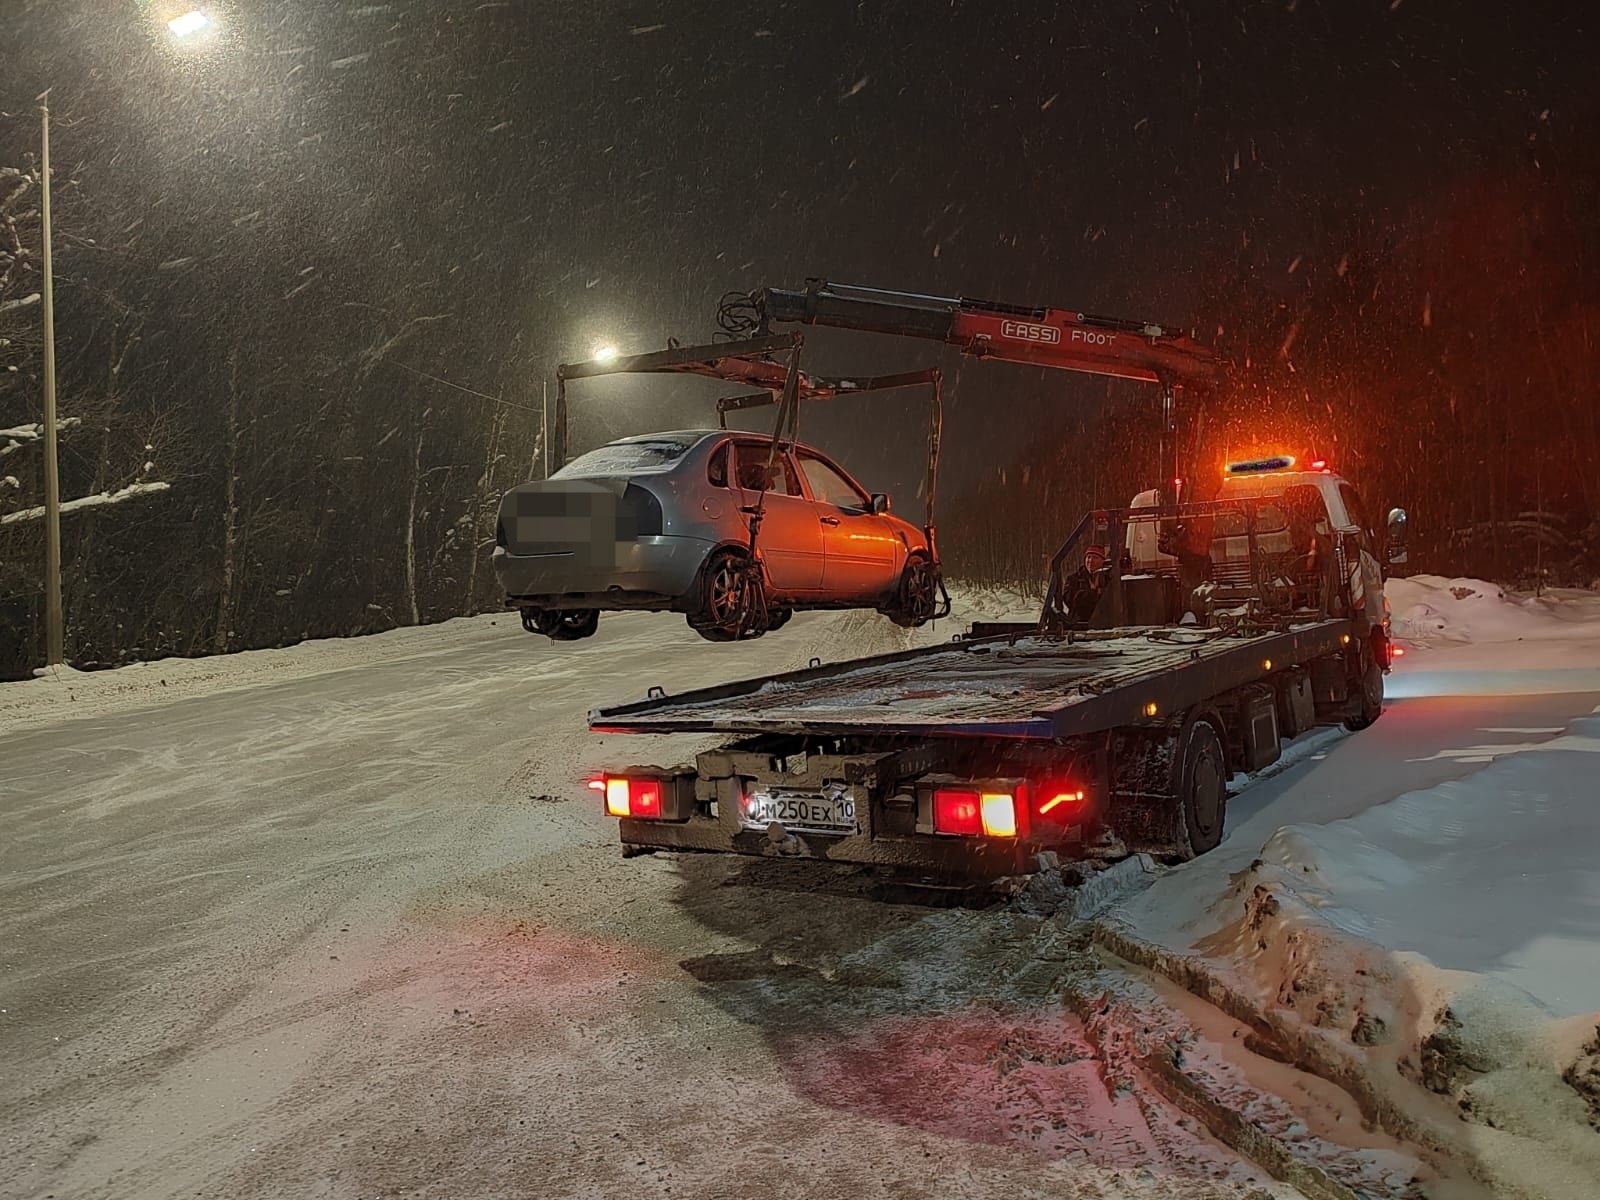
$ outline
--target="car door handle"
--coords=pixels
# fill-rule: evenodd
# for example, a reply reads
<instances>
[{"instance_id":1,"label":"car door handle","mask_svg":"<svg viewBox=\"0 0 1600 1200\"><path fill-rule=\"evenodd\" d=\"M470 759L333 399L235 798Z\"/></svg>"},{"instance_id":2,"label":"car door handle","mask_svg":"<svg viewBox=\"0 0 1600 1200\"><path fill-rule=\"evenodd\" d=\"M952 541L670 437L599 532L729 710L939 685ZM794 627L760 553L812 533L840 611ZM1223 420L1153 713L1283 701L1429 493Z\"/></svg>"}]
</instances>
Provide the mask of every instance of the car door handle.
<instances>
[{"instance_id":1,"label":"car door handle","mask_svg":"<svg viewBox=\"0 0 1600 1200\"><path fill-rule=\"evenodd\" d=\"M821 524L832 526L837 526L841 523L839 518L828 516L821 516L819 519Z\"/></svg>"}]
</instances>

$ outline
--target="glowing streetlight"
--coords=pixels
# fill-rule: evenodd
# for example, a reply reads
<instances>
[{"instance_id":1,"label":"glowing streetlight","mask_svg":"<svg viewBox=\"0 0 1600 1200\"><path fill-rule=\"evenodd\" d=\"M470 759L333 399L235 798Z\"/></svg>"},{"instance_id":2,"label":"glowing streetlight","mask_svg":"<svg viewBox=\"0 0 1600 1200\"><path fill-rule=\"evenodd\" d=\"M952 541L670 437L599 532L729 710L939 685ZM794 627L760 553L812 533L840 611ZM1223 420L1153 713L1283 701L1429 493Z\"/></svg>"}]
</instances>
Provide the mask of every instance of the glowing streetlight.
<instances>
[{"instance_id":1,"label":"glowing streetlight","mask_svg":"<svg viewBox=\"0 0 1600 1200\"><path fill-rule=\"evenodd\" d=\"M592 357L595 362L608 363L616 359L619 353L618 348L613 344L598 344L592 351Z\"/></svg>"},{"instance_id":2,"label":"glowing streetlight","mask_svg":"<svg viewBox=\"0 0 1600 1200\"><path fill-rule=\"evenodd\" d=\"M169 30L176 38L184 39L208 27L211 22L206 14L198 10L191 10L172 18L167 23Z\"/></svg>"}]
</instances>

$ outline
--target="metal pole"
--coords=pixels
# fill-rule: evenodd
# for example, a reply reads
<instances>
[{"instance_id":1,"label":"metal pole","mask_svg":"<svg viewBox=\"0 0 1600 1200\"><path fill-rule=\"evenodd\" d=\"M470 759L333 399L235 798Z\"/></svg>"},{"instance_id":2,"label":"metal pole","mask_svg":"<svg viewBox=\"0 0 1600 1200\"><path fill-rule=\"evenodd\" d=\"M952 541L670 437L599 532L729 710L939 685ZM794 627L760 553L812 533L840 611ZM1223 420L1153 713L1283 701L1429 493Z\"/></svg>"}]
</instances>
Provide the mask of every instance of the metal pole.
<instances>
[{"instance_id":1,"label":"metal pole","mask_svg":"<svg viewBox=\"0 0 1600 1200\"><path fill-rule=\"evenodd\" d=\"M41 197L44 322L44 446L46 553L45 583L46 597L46 666L58 665L64 661L64 644L61 569L60 503L57 450L55 357L53 306L53 274L51 228L51 173L50 166L48 93L48 89L40 97L42 150L41 159L42 174Z\"/></svg>"},{"instance_id":2,"label":"metal pole","mask_svg":"<svg viewBox=\"0 0 1600 1200\"><path fill-rule=\"evenodd\" d=\"M541 456L543 467L543 477L548 479L551 473L550 466L550 456L548 438L548 380L543 380L542 385L541 414Z\"/></svg>"}]
</instances>

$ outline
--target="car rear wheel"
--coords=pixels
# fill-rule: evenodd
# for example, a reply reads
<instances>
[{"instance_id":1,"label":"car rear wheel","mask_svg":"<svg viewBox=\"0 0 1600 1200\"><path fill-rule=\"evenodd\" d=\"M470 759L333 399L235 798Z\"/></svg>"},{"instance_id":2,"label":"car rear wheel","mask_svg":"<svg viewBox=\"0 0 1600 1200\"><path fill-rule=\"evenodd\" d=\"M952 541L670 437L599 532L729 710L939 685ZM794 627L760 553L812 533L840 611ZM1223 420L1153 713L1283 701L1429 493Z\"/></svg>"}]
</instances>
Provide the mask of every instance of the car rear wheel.
<instances>
[{"instance_id":1,"label":"car rear wheel","mask_svg":"<svg viewBox=\"0 0 1600 1200\"><path fill-rule=\"evenodd\" d=\"M575 610L523 610L523 628L560 641L575 641L591 636L597 631L599 615L598 609L579 609Z\"/></svg>"},{"instance_id":2,"label":"car rear wheel","mask_svg":"<svg viewBox=\"0 0 1600 1200\"><path fill-rule=\"evenodd\" d=\"M920 627L932 619L938 602L938 579L931 562L924 554L914 554L908 560L901 577L895 603L887 612L891 620L902 627Z\"/></svg>"},{"instance_id":3,"label":"car rear wheel","mask_svg":"<svg viewBox=\"0 0 1600 1200\"><path fill-rule=\"evenodd\" d=\"M701 573L699 601L688 617L688 623L703 639L720 642L747 639L758 636L766 630L759 620L764 609L759 591L762 586L759 566L743 556L732 551L720 551L709 560Z\"/></svg>"}]
</instances>

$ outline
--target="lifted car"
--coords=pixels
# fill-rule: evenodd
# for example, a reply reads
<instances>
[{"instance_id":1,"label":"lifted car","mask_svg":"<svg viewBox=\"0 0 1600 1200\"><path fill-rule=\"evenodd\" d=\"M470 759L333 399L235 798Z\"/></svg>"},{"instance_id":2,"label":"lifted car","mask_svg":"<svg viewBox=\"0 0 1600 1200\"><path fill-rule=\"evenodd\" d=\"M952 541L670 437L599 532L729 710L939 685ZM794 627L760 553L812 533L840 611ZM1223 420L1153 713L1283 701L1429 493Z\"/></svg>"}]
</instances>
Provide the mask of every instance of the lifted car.
<instances>
[{"instance_id":1,"label":"lifted car","mask_svg":"<svg viewBox=\"0 0 1600 1200\"><path fill-rule=\"evenodd\" d=\"M669 611L683 613L699 635L714 642L753 637L780 626L798 609L873 607L903 626L921 626L936 615L940 595L933 556L925 529L891 514L888 495L870 493L819 450L764 435L724 430L690 430L631 436L583 454L546 480L522 484L502 498L493 563L508 605L520 608L525 628L562 641L593 635L601 611ZM751 517L759 512L759 539L751 538Z\"/></svg>"}]
</instances>

